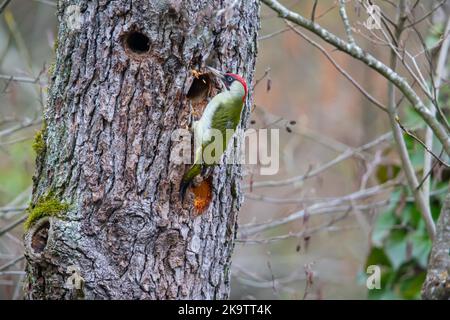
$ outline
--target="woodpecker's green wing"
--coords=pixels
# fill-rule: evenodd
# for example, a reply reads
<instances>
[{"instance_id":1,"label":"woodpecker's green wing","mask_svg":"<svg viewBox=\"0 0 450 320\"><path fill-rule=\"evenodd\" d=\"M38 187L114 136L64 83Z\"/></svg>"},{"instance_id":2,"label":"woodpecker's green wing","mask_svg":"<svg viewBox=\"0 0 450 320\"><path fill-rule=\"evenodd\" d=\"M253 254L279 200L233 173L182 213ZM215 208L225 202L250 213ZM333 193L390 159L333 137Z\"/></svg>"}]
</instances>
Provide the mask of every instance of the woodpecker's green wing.
<instances>
[{"instance_id":1,"label":"woodpecker's green wing","mask_svg":"<svg viewBox=\"0 0 450 320\"><path fill-rule=\"evenodd\" d=\"M192 181L201 171L202 166L207 165L205 166L216 164L226 149L230 139L240 122L241 114L243 105L243 101L232 101L231 104L229 100L228 101L219 103L214 110L210 124L210 128L204 128L198 123L194 123L194 138L199 146L195 152L194 164L191 167L185 174L180 185L180 192L181 198L183 201L186 190ZM211 129L217 130L221 133L222 143L215 143L214 133ZM209 153L215 160L207 159ZM233 130L233 132L227 135L227 129Z\"/></svg>"},{"instance_id":2,"label":"woodpecker's green wing","mask_svg":"<svg viewBox=\"0 0 450 320\"><path fill-rule=\"evenodd\" d=\"M213 115L211 122L211 129L216 130L221 134L222 139L221 144L215 142L215 138L212 138L211 135L207 141L203 141L202 147L204 154L208 154L208 149L212 150L213 149L217 152L214 156L218 163L222 155L226 150L230 139L234 133L240 122L241 114L243 103L242 101L238 101L232 104L228 103L222 103L218 105ZM212 131L212 135L214 135L214 131ZM227 130L229 131L227 135Z\"/></svg>"}]
</instances>

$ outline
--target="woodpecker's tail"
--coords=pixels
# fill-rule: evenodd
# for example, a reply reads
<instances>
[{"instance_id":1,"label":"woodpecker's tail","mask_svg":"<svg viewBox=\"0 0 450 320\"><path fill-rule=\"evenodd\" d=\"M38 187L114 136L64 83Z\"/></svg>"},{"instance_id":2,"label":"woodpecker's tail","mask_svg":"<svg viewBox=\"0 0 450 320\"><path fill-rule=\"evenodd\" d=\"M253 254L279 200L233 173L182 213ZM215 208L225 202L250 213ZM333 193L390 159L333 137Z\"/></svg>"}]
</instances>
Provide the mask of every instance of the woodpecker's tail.
<instances>
[{"instance_id":1,"label":"woodpecker's tail","mask_svg":"<svg viewBox=\"0 0 450 320\"><path fill-rule=\"evenodd\" d=\"M188 188L191 184L194 178L201 173L202 168L202 164L193 164L189 170L185 173L180 184L180 197L182 202L183 202L185 195L186 192Z\"/></svg>"}]
</instances>

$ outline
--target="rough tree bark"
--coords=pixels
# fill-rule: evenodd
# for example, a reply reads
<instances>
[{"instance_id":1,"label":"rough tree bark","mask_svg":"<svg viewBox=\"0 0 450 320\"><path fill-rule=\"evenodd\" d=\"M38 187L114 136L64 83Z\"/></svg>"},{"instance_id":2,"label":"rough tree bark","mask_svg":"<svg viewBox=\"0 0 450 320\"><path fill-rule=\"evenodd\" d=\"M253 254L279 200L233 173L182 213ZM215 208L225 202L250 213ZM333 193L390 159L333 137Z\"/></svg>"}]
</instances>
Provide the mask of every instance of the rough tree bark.
<instances>
[{"instance_id":1,"label":"rough tree bark","mask_svg":"<svg viewBox=\"0 0 450 320\"><path fill-rule=\"evenodd\" d=\"M237 213L242 201L240 186L241 170L239 166L220 166L214 169L212 176L213 197L208 209L198 216L193 208L191 196L181 205L178 193L179 183L186 167L170 162L170 153L176 143L171 140L172 131L188 126L191 104L187 96L193 80L190 70L201 68L208 64L244 75L248 83L252 82L256 53L259 5L257 0L242 1L222 0L80 0L76 1L58 1L59 30L57 52L45 114L45 121L35 174L31 213L41 212L25 233L27 268L25 295L26 299L68 299L83 296L90 299L224 299L229 296L229 271L236 227ZM75 268L85 282L81 293L65 284ZM244 124L247 120L252 99L248 99L244 113Z\"/></svg>"},{"instance_id":2,"label":"rough tree bark","mask_svg":"<svg viewBox=\"0 0 450 320\"><path fill-rule=\"evenodd\" d=\"M443 300L450 300L450 194L447 194L446 198L442 207L437 225L436 236L433 245L428 266L427 276L422 288L422 299Z\"/></svg>"}]
</instances>

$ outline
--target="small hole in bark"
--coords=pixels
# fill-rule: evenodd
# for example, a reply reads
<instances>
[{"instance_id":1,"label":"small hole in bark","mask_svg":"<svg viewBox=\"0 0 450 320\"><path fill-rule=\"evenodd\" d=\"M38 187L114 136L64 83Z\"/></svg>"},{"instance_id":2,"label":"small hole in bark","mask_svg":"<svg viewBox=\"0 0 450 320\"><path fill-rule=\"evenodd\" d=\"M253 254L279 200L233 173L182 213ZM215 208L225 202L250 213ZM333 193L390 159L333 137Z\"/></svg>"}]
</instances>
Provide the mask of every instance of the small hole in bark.
<instances>
[{"instance_id":1,"label":"small hole in bark","mask_svg":"<svg viewBox=\"0 0 450 320\"><path fill-rule=\"evenodd\" d=\"M208 92L210 88L210 84L211 82L209 76L206 74L202 74L194 70L192 71L194 78L194 79L189 90L187 94L187 98L195 101L204 99Z\"/></svg>"},{"instance_id":2,"label":"small hole in bark","mask_svg":"<svg viewBox=\"0 0 450 320\"><path fill-rule=\"evenodd\" d=\"M150 41L148 37L142 33L137 31L132 31L125 36L125 44L127 48L133 52L138 54L142 54L148 52L150 48Z\"/></svg>"},{"instance_id":3,"label":"small hole in bark","mask_svg":"<svg viewBox=\"0 0 450 320\"><path fill-rule=\"evenodd\" d=\"M47 244L48 237L48 233L50 228L50 221L47 220L38 227L37 227L32 236L31 241L31 248L33 249L34 253L39 253L43 252Z\"/></svg>"}]
</instances>

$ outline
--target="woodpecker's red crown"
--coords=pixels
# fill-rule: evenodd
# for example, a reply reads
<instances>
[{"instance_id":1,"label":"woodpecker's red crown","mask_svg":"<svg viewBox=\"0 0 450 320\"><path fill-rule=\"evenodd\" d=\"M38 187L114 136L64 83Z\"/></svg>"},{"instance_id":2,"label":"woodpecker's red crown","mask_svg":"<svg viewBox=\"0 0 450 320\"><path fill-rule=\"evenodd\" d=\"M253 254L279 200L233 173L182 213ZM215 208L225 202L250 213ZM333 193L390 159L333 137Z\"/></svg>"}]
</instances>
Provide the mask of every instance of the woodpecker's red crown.
<instances>
[{"instance_id":1,"label":"woodpecker's red crown","mask_svg":"<svg viewBox=\"0 0 450 320\"><path fill-rule=\"evenodd\" d=\"M246 82L242 77L236 74L230 73L225 73L218 70L212 67L208 66L205 67L210 70L210 72L221 80L225 86L227 90L230 90L230 88L233 82L238 81L242 86L244 90L244 94L242 99L244 102L247 95L248 90Z\"/></svg>"},{"instance_id":2,"label":"woodpecker's red crown","mask_svg":"<svg viewBox=\"0 0 450 320\"><path fill-rule=\"evenodd\" d=\"M246 81L239 75L231 73L227 73L225 74L225 78L224 80L228 83L228 87L235 80L240 82L244 88L245 92L243 99L244 101L245 99L248 91Z\"/></svg>"}]
</instances>

